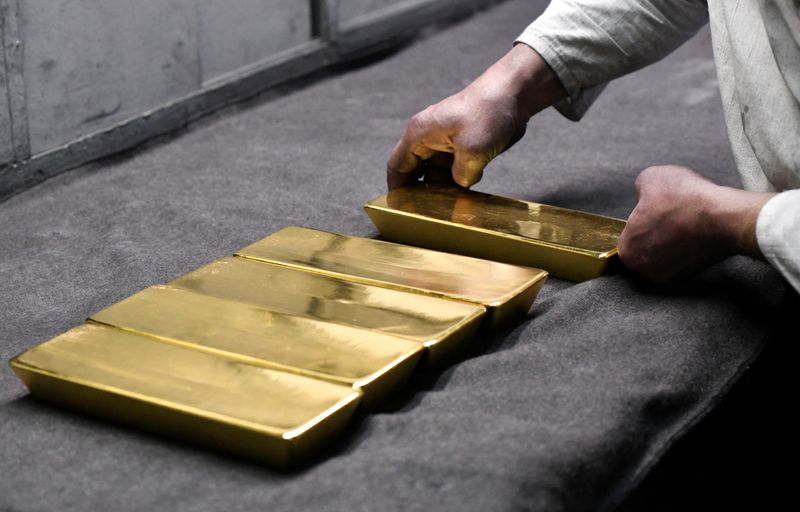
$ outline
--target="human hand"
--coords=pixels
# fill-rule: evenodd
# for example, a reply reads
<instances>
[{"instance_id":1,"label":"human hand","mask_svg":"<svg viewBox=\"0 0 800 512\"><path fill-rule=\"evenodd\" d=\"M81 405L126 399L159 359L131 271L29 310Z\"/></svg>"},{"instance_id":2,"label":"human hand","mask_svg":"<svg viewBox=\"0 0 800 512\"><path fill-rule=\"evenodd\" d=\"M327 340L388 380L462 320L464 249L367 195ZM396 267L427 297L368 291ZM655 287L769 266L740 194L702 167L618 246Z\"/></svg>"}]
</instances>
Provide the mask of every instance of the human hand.
<instances>
[{"instance_id":1,"label":"human hand","mask_svg":"<svg viewBox=\"0 0 800 512\"><path fill-rule=\"evenodd\" d=\"M638 201L619 240L619 257L628 268L656 282L664 282L694 273L731 255L738 254L761 257L755 234L756 221L761 208L774 194L750 192L717 185L686 167L669 165L646 168L637 178L635 184Z\"/></svg>"},{"instance_id":2,"label":"human hand","mask_svg":"<svg viewBox=\"0 0 800 512\"><path fill-rule=\"evenodd\" d=\"M387 166L387 183L390 190L410 183L421 178L427 172L444 166L452 175L452 179L460 186L469 187L479 181L488 162L517 142L524 134L527 123L531 116L567 94L553 72L539 55L529 47L519 44L462 91L427 108L410 119L401 138L390 155Z\"/></svg>"}]
</instances>

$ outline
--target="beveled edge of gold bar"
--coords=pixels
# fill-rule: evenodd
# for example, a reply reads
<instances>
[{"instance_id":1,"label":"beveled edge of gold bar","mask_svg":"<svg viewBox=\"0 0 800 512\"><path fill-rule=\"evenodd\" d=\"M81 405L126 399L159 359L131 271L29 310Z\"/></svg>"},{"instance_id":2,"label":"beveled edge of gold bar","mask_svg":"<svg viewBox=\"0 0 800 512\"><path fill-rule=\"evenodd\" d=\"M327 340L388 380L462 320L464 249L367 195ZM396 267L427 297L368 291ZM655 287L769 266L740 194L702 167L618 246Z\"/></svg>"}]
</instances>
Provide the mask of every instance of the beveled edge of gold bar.
<instances>
[{"instance_id":1,"label":"beveled edge of gold bar","mask_svg":"<svg viewBox=\"0 0 800 512\"><path fill-rule=\"evenodd\" d=\"M357 388L351 388L353 392L335 404L321 412L316 416L296 428L285 431L281 435L281 439L292 441L304 435L327 418L329 418L335 414L363 397L363 391Z\"/></svg>"},{"instance_id":2,"label":"beveled edge of gold bar","mask_svg":"<svg viewBox=\"0 0 800 512\"><path fill-rule=\"evenodd\" d=\"M469 315L464 317L457 323L440 333L439 337L427 340L421 343L425 350L423 365L431 365L436 366L440 364L444 361L448 361L452 358L454 354L461 352L462 345L466 344L472 341L487 314L488 310L485 306L478 304L470 303L471 306L475 306L475 310Z\"/></svg>"},{"instance_id":3,"label":"beveled edge of gold bar","mask_svg":"<svg viewBox=\"0 0 800 512\"><path fill-rule=\"evenodd\" d=\"M86 387L107 393L124 397L173 410L184 414L198 417L230 425L257 433L271 435L288 440L298 437L315 425L320 423L326 416L346 407L361 398L363 393L360 389L350 388L352 392L329 408L310 419L303 424L288 430L278 428L209 411L196 407L158 398L78 377L65 375L26 362L21 359L29 351L26 351L10 359L9 364L14 371L21 370ZM42 347L46 342L33 348Z\"/></svg>"},{"instance_id":4,"label":"beveled edge of gold bar","mask_svg":"<svg viewBox=\"0 0 800 512\"><path fill-rule=\"evenodd\" d=\"M377 286L400 291L411 292L443 299L460 301L494 308L498 308L512 300L519 295L547 279L549 273L544 269L482 259L471 256L406 245L383 240L378 240L300 226L290 225L283 228L234 252L234 256L245 259L316 274L324 275L369 286ZM248 252L251 247L267 241L270 237L288 228L308 230L339 236L351 238L358 238L370 243L390 245L422 251L429 251L444 254L458 258L465 258L490 262L494 264L511 266L529 270L531 275L528 280L490 302L485 302L463 296L430 290L425 288L399 284L375 278L369 278L321 268L308 264L293 263ZM419 216L427 220L432 218Z\"/></svg>"},{"instance_id":5,"label":"beveled edge of gold bar","mask_svg":"<svg viewBox=\"0 0 800 512\"><path fill-rule=\"evenodd\" d=\"M601 260L610 259L618 254L618 247L603 252L590 250L543 240L472 226L444 220L416 213L409 212L377 204L378 201L385 201L388 194L384 194L367 202L362 206L369 215L369 210L377 211L389 215L409 217L425 221L454 227L514 240L529 244L543 246L587 256ZM621 219L585 212L580 213L625 222ZM516 200L528 204L541 204L527 201ZM563 210L569 209L549 205L545 205Z\"/></svg>"},{"instance_id":6,"label":"beveled edge of gold bar","mask_svg":"<svg viewBox=\"0 0 800 512\"><path fill-rule=\"evenodd\" d=\"M340 401L296 428L288 430L236 419L229 416L210 414L200 409L184 407L167 400L161 400L84 379L68 377L18 360L23 353L9 361L11 367L33 396L58 406L131 427L138 428L179 441L207 447L214 451L243 458L278 468L290 468L309 458L310 452L326 440L335 438L347 425L360 403L361 393L357 389L342 387L352 391ZM136 413L131 417L120 417L119 406ZM216 440L220 428L225 429L225 444ZM327 418L329 424L327 429L314 428ZM145 419L152 414L158 414L160 421L154 422Z\"/></svg>"},{"instance_id":7,"label":"beveled edge of gold bar","mask_svg":"<svg viewBox=\"0 0 800 512\"><path fill-rule=\"evenodd\" d=\"M424 354L424 349L421 345L418 350L408 352L394 360L379 370L352 383L352 387L360 390L364 393L364 388L369 389L369 386L381 379L387 379L386 375L393 371L402 373L406 378L413 372L417 364ZM411 365L407 372L400 372L407 365ZM397 336L404 341L411 341L406 338L402 338Z\"/></svg>"},{"instance_id":8,"label":"beveled edge of gold bar","mask_svg":"<svg viewBox=\"0 0 800 512\"><path fill-rule=\"evenodd\" d=\"M49 377L61 381L72 383L106 393L121 396L176 411L181 413L231 425L258 433L271 435L277 437L282 437L288 431L266 425L218 414L198 408L158 398L78 377L61 374L23 361L19 359L24 353L10 359L9 364L15 371L19 370ZM30 394L37 395L32 390Z\"/></svg>"},{"instance_id":9,"label":"beveled edge of gold bar","mask_svg":"<svg viewBox=\"0 0 800 512\"><path fill-rule=\"evenodd\" d=\"M62 333L11 358L9 366L34 396L59 406L146 430L175 439L205 446L217 451L238 456L279 467L289 467L304 460L313 449L342 431L362 401L363 392L359 389L270 369L265 369L276 374L292 375L292 379L302 379L341 390L330 406L295 425L280 427L217 412L169 398L162 398L95 379L50 369L25 358L31 352L43 350L66 333ZM131 336L142 337L112 327L96 326L98 328ZM66 332L88 327L93 324L82 324ZM151 338L148 343L168 345ZM220 441L220 428L224 433L224 442ZM190 349L175 347L180 350L195 352ZM215 358L223 360L228 358L210 355ZM326 428L318 428L322 423L326 423Z\"/></svg>"},{"instance_id":10,"label":"beveled edge of gold bar","mask_svg":"<svg viewBox=\"0 0 800 512\"><path fill-rule=\"evenodd\" d=\"M481 308L477 309L457 323L444 330L440 335L443 340L464 329L469 327L474 322L479 322L483 319L487 312L487 307L475 304ZM432 339L421 343L427 348L428 348L441 342L441 339Z\"/></svg>"}]
</instances>

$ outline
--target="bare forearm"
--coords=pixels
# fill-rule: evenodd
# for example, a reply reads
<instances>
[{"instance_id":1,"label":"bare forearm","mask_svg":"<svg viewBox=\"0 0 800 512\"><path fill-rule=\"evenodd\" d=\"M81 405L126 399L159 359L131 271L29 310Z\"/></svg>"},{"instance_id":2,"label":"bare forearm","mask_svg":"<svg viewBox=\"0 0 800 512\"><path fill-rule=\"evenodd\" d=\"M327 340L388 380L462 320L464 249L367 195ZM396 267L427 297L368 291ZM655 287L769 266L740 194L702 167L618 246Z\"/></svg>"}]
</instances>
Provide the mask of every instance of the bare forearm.
<instances>
[{"instance_id":1,"label":"bare forearm","mask_svg":"<svg viewBox=\"0 0 800 512\"><path fill-rule=\"evenodd\" d=\"M476 81L476 85L490 90L496 87L500 88L498 93L506 95L515 99L518 110L527 120L540 111L552 105L568 94L553 71L545 61L535 50L524 44L517 44L503 57L492 66Z\"/></svg>"}]
</instances>

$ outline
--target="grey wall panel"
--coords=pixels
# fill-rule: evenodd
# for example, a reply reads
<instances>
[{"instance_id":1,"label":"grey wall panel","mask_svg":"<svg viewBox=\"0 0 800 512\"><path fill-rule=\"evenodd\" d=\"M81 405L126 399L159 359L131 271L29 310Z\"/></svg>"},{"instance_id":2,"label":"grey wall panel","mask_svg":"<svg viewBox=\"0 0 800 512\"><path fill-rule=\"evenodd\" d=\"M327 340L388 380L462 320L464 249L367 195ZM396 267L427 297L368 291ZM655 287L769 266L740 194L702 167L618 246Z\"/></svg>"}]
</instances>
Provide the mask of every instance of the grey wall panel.
<instances>
[{"instance_id":1,"label":"grey wall panel","mask_svg":"<svg viewBox=\"0 0 800 512\"><path fill-rule=\"evenodd\" d=\"M8 95L6 81L6 73L4 67L4 60L0 51L0 165L11 162L13 158L13 149L11 133L11 124L8 101ZM0 41L2 41L2 34L0 34Z\"/></svg>"},{"instance_id":2,"label":"grey wall panel","mask_svg":"<svg viewBox=\"0 0 800 512\"><path fill-rule=\"evenodd\" d=\"M27 158L29 154L27 131L27 117L24 104L24 85L22 80L21 61L23 46L19 36L18 0L0 0L0 173L4 164L13 163L14 160Z\"/></svg>"},{"instance_id":3,"label":"grey wall panel","mask_svg":"<svg viewBox=\"0 0 800 512\"><path fill-rule=\"evenodd\" d=\"M309 0L198 0L197 4L201 29L201 53L204 81L208 81L247 65L260 61L282 51L311 40L311 9Z\"/></svg>"},{"instance_id":4,"label":"grey wall panel","mask_svg":"<svg viewBox=\"0 0 800 512\"><path fill-rule=\"evenodd\" d=\"M338 16L340 21L349 21L361 15L369 13L391 5L401 3L401 0L338 0Z\"/></svg>"},{"instance_id":5,"label":"grey wall panel","mask_svg":"<svg viewBox=\"0 0 800 512\"><path fill-rule=\"evenodd\" d=\"M25 45L23 69L27 99L31 150L35 154L74 140L81 136L112 125L121 120L158 106L200 87L200 67L198 47L197 20L192 0L48 0L21 2L21 30Z\"/></svg>"},{"instance_id":6,"label":"grey wall panel","mask_svg":"<svg viewBox=\"0 0 800 512\"><path fill-rule=\"evenodd\" d=\"M0 0L0 43L0 68L8 72L0 80L0 201L72 167L132 147L156 135L163 134L212 111L318 69L398 45L426 25L463 18L497 0Z\"/></svg>"}]
</instances>

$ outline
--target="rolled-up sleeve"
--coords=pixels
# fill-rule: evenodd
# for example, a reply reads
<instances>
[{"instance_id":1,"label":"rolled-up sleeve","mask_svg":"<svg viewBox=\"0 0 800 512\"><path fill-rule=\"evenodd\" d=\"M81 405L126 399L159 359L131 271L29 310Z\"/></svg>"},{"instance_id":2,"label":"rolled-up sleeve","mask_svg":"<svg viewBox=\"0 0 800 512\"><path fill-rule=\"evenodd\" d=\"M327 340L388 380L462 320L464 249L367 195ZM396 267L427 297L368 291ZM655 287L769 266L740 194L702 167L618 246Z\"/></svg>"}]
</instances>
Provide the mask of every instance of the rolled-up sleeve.
<instances>
[{"instance_id":1,"label":"rolled-up sleeve","mask_svg":"<svg viewBox=\"0 0 800 512\"><path fill-rule=\"evenodd\" d=\"M796 291L800 292L800 190L790 190L779 194L768 201L763 207L758 218L756 228L757 241L762 252L768 261L786 278Z\"/></svg>"},{"instance_id":2,"label":"rolled-up sleeve","mask_svg":"<svg viewBox=\"0 0 800 512\"><path fill-rule=\"evenodd\" d=\"M567 118L575 120L580 119L608 82L663 58L697 32L708 20L707 2L699 0L553 0L543 14L527 27L515 42L527 44L539 53L554 71L568 92L568 98L555 106Z\"/></svg>"}]
</instances>

